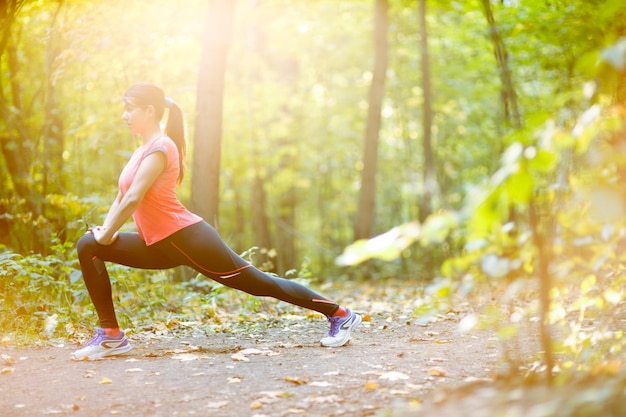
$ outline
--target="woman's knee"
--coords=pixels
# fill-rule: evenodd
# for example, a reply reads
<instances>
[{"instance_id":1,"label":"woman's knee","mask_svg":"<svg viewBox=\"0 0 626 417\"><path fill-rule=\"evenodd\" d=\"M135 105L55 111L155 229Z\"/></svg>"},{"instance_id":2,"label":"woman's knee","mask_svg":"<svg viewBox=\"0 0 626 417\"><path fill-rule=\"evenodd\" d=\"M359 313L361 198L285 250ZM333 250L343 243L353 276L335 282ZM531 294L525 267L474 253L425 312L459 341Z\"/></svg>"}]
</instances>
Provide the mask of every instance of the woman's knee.
<instances>
[{"instance_id":1,"label":"woman's knee","mask_svg":"<svg viewBox=\"0 0 626 417\"><path fill-rule=\"evenodd\" d=\"M77 243L77 251L80 258L80 254L92 252L97 247L97 243L92 233L86 233L81 237Z\"/></svg>"}]
</instances>

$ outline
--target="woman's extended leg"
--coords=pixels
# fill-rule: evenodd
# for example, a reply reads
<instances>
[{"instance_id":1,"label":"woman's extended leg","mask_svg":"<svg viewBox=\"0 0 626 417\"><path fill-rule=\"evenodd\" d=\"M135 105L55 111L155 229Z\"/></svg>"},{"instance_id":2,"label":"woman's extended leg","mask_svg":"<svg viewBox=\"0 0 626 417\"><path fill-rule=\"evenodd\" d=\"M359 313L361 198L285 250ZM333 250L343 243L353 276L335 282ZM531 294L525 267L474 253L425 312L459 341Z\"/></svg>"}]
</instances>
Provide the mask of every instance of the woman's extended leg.
<instances>
[{"instance_id":1,"label":"woman's extended leg","mask_svg":"<svg viewBox=\"0 0 626 417\"><path fill-rule=\"evenodd\" d=\"M240 290L256 296L269 296L309 309L317 311L327 316L332 316L340 306L336 302L329 300L297 282L273 276L259 270L240 257L225 244L215 229L204 221L183 229L164 241L156 245L169 245L163 251L176 258L177 262L188 265L204 275L221 283L226 286Z\"/></svg>"},{"instance_id":2,"label":"woman's extended leg","mask_svg":"<svg viewBox=\"0 0 626 417\"><path fill-rule=\"evenodd\" d=\"M286 302L322 313L331 321L331 327L328 337L322 339L321 343L326 346L341 346L349 340L351 331L362 321L360 316L298 283L290 280L269 275L252 266L233 251L225 244L215 229L204 221L183 229L161 242L154 245L162 248L162 252L167 254L179 263L190 266L206 276L229 287L237 289L258 296L269 296Z\"/></svg>"}]
</instances>

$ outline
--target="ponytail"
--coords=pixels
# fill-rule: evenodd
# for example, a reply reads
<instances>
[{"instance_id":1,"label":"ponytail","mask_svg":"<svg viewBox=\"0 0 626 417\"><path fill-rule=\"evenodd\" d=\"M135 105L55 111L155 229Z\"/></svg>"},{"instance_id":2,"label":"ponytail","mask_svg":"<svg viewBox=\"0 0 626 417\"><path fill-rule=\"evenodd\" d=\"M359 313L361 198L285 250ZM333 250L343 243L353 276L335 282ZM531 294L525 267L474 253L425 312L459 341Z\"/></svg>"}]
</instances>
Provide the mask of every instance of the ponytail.
<instances>
[{"instance_id":1,"label":"ponytail","mask_svg":"<svg viewBox=\"0 0 626 417\"><path fill-rule=\"evenodd\" d=\"M165 128L165 134L169 136L175 143L178 149L179 157L179 169L178 184L182 182L186 170L186 166L185 162L187 149L186 142L184 115L181 108L170 98L166 98L166 105L169 109L169 113L167 119L167 124Z\"/></svg>"}]
</instances>

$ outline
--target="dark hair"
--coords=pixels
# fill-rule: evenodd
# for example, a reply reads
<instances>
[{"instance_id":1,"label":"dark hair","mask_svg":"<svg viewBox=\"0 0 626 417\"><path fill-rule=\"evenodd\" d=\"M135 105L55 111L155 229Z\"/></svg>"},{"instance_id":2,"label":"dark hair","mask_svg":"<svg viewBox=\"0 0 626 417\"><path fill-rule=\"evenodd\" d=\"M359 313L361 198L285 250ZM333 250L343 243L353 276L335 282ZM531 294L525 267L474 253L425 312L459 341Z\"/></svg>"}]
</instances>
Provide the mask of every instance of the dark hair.
<instances>
[{"instance_id":1,"label":"dark hair","mask_svg":"<svg viewBox=\"0 0 626 417\"><path fill-rule=\"evenodd\" d=\"M159 120L163 117L166 106L169 110L165 132L175 143L178 149L179 155L179 170L178 183L182 182L185 172L186 145L185 124L184 115L181 108L171 99L166 100L163 90L154 84L146 82L142 82L132 85L124 94L122 99L131 101L133 105L144 108L150 105L154 107L156 116Z\"/></svg>"}]
</instances>

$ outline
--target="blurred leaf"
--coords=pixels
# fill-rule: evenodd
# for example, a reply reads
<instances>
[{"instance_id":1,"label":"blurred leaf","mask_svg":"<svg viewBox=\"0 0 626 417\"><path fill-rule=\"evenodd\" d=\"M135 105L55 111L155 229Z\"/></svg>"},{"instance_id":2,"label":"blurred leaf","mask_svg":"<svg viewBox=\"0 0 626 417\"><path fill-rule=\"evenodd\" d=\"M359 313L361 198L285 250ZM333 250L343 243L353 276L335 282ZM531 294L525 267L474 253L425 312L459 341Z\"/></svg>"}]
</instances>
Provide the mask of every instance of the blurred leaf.
<instances>
[{"instance_id":1,"label":"blurred leaf","mask_svg":"<svg viewBox=\"0 0 626 417\"><path fill-rule=\"evenodd\" d=\"M420 225L416 222L411 222L393 228L389 231L368 240L361 240L357 241L345 248L343 253L336 260L337 264L344 266L355 265L372 258L376 258L386 260L392 260L401 256L402 252L419 238L420 234Z\"/></svg>"}]
</instances>

